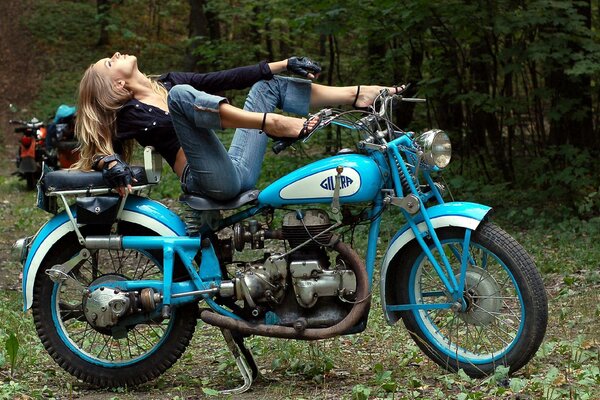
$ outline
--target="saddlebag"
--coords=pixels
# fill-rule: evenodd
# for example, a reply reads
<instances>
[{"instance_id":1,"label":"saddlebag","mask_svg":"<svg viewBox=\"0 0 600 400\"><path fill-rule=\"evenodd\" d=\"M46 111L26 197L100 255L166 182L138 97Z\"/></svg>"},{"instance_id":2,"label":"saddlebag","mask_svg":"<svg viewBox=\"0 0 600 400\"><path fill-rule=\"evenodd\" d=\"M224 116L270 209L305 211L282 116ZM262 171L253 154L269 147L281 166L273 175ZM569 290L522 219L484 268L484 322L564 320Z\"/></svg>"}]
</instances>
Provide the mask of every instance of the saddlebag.
<instances>
[{"instance_id":1,"label":"saddlebag","mask_svg":"<svg viewBox=\"0 0 600 400\"><path fill-rule=\"evenodd\" d=\"M115 220L118 214L121 196L94 196L92 197L80 197L76 199L77 222L80 224L112 224Z\"/></svg>"}]
</instances>

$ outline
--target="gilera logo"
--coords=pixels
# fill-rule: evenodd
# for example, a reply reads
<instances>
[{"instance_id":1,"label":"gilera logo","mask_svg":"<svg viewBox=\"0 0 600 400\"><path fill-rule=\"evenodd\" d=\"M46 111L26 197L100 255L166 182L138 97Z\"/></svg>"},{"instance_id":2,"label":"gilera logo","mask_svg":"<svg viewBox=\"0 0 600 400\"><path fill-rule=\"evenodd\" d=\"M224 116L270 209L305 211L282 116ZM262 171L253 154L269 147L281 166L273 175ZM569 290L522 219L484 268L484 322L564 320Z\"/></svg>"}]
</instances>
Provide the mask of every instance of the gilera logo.
<instances>
[{"instance_id":1,"label":"gilera logo","mask_svg":"<svg viewBox=\"0 0 600 400\"><path fill-rule=\"evenodd\" d=\"M329 176L320 183L320 185L323 189L332 191L335 190L335 176ZM340 175L340 189L343 189L349 186L353 183L352 179L346 176L342 175L341 177Z\"/></svg>"}]
</instances>

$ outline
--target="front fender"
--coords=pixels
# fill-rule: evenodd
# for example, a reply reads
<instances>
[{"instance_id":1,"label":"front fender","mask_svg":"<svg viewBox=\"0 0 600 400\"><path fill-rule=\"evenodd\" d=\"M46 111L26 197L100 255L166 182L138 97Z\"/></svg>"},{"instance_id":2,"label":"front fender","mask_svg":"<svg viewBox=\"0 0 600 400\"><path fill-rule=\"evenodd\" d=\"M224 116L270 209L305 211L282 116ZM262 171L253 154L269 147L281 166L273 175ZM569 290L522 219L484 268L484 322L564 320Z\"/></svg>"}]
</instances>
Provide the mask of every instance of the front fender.
<instances>
[{"instance_id":1,"label":"front fender","mask_svg":"<svg viewBox=\"0 0 600 400\"><path fill-rule=\"evenodd\" d=\"M464 202L450 202L448 203L440 204L427 209L433 228L437 230L444 227L460 227L473 230L477 229L480 223L488 214L491 210L491 207L474 203ZM390 325L398 321L398 316L396 312L386 312L387 304L390 299L390 294L386 292L386 284L387 279L393 279L397 271L390 267L391 262L396 256L401 254L406 248L415 238L415 234L407 223L398 231L391 241L382 262L380 287L381 289L381 300L385 318ZM428 230L421 214L414 219L419 231L423 232Z\"/></svg>"},{"instance_id":2,"label":"front fender","mask_svg":"<svg viewBox=\"0 0 600 400\"><path fill-rule=\"evenodd\" d=\"M31 244L23 271L23 282L24 312L32 306L34 282L41 264L48 253L64 236L74 231L73 225L69 219L68 215L63 211L51 219L39 230ZM121 216L121 220L137 224L152 230L162 236L182 236L186 234L185 225L181 219L164 205L156 201L146 198L131 195L128 197ZM74 215L77 210L72 206L71 210Z\"/></svg>"}]
</instances>

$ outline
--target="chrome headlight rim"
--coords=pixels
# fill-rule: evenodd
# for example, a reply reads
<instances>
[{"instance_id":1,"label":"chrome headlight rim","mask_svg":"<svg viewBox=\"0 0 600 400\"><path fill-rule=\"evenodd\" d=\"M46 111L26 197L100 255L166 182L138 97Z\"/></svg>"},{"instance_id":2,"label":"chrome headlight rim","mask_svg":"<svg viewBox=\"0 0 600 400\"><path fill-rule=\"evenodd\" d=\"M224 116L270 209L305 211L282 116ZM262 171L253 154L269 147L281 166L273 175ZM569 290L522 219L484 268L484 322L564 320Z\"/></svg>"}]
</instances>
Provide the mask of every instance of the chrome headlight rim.
<instances>
[{"instance_id":1,"label":"chrome headlight rim","mask_svg":"<svg viewBox=\"0 0 600 400\"><path fill-rule=\"evenodd\" d=\"M420 147L422 151L421 159L428 167L443 169L449 165L451 158L452 151L450 139L445 131L438 129L431 129L419 135L415 140L415 141Z\"/></svg>"},{"instance_id":2,"label":"chrome headlight rim","mask_svg":"<svg viewBox=\"0 0 600 400\"><path fill-rule=\"evenodd\" d=\"M11 254L11 258L14 262L18 262L24 264L28 254L29 250L29 246L33 238L32 236L19 239L12 244Z\"/></svg>"}]
</instances>

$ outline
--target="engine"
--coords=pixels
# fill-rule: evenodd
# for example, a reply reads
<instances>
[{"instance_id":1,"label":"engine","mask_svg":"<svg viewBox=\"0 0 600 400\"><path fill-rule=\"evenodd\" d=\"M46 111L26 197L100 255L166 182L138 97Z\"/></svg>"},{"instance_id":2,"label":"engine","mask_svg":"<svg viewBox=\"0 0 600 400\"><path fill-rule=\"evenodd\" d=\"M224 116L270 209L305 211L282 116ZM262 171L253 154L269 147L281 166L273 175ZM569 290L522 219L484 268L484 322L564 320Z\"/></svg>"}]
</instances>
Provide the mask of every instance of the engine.
<instances>
[{"instance_id":1,"label":"engine","mask_svg":"<svg viewBox=\"0 0 600 400\"><path fill-rule=\"evenodd\" d=\"M261 229L256 222L252 221L244 225L238 224L233 228L232 247L240 252L248 243L253 248L263 248L265 239L276 239L285 240L290 248L287 252L267 255L263 261L244 264L237 267L232 280L222 284L220 292L222 297L231 296L251 311L251 315L257 319L262 319L271 324L305 327L324 327L333 325L343 319L352 307L356 289L356 276L340 256L332 255L328 246L335 236L329 231L331 224L327 212L316 209L291 212L284 216L281 230L271 231Z\"/></svg>"}]
</instances>

